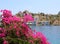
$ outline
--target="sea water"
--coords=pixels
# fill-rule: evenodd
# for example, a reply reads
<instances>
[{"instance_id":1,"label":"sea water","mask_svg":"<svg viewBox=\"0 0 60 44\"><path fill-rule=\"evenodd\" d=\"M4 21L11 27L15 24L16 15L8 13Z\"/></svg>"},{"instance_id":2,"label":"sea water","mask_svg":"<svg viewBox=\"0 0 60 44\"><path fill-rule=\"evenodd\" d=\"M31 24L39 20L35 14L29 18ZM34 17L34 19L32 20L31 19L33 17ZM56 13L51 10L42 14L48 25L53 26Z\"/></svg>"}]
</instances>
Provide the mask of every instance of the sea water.
<instances>
[{"instance_id":1,"label":"sea water","mask_svg":"<svg viewBox=\"0 0 60 44\"><path fill-rule=\"evenodd\" d=\"M48 41L52 44L60 44L60 26L29 26L34 30L35 28L36 31L41 32L45 35Z\"/></svg>"}]
</instances>

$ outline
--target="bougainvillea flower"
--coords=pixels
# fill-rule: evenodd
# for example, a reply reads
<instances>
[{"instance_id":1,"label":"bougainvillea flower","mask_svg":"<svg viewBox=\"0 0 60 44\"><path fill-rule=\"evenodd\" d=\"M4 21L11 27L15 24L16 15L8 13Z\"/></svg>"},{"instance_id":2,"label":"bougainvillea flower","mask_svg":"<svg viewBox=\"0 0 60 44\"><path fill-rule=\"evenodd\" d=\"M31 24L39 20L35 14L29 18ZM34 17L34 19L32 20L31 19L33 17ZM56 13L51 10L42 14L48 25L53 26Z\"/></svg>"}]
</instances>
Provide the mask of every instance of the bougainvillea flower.
<instances>
[{"instance_id":1,"label":"bougainvillea flower","mask_svg":"<svg viewBox=\"0 0 60 44\"><path fill-rule=\"evenodd\" d=\"M47 44L48 43L46 38L41 32L37 32L36 35L38 39L39 37L42 41L42 44Z\"/></svg>"},{"instance_id":2,"label":"bougainvillea flower","mask_svg":"<svg viewBox=\"0 0 60 44\"><path fill-rule=\"evenodd\" d=\"M19 42L21 42L21 44L23 43L27 43L28 44L30 43L30 44L40 44L41 43L41 44L50 44L47 41L46 37L41 32L37 32L32 30L30 27L26 24L27 22L32 21L34 20L33 17L30 14L27 14L23 17L23 19L19 17L15 16L12 15L11 11L8 10L2 10L1 12L3 12L3 14L2 15L3 17L2 17L2 27L0 28L0 38L2 38L3 39L3 44L9 44L11 42L12 44L18 44ZM16 43L16 42L18 42ZM36 42L38 42L36 43ZM18 39L19 38L19 39ZM22 41L22 42L21 41ZM1 44L1 43L0 43Z\"/></svg>"},{"instance_id":3,"label":"bougainvillea flower","mask_svg":"<svg viewBox=\"0 0 60 44\"><path fill-rule=\"evenodd\" d=\"M12 16L11 11L7 10L3 10L2 12L4 13L2 14L4 17L8 17Z\"/></svg>"},{"instance_id":4,"label":"bougainvillea flower","mask_svg":"<svg viewBox=\"0 0 60 44\"><path fill-rule=\"evenodd\" d=\"M5 34L4 33L0 33L0 37L5 37Z\"/></svg>"},{"instance_id":5,"label":"bougainvillea flower","mask_svg":"<svg viewBox=\"0 0 60 44\"><path fill-rule=\"evenodd\" d=\"M8 41L4 40L3 44L8 44Z\"/></svg>"},{"instance_id":6,"label":"bougainvillea flower","mask_svg":"<svg viewBox=\"0 0 60 44\"><path fill-rule=\"evenodd\" d=\"M24 19L25 22L32 21L34 20L32 16L30 15L26 15L25 14Z\"/></svg>"}]
</instances>

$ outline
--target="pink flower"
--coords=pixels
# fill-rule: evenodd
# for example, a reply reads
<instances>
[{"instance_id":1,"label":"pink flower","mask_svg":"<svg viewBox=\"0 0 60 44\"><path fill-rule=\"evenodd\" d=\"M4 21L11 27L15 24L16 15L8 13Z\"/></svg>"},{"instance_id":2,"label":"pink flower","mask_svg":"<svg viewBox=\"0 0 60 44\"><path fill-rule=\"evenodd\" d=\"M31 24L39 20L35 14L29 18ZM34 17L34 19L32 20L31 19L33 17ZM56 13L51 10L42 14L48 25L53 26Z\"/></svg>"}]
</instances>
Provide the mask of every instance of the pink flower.
<instances>
[{"instance_id":1,"label":"pink flower","mask_svg":"<svg viewBox=\"0 0 60 44\"><path fill-rule=\"evenodd\" d=\"M25 15L24 18L24 22L33 21L35 19L30 15Z\"/></svg>"},{"instance_id":2,"label":"pink flower","mask_svg":"<svg viewBox=\"0 0 60 44\"><path fill-rule=\"evenodd\" d=\"M46 44L47 43L47 39L46 38L41 32L37 32L36 35L38 39L39 37L42 41L42 44Z\"/></svg>"},{"instance_id":3,"label":"pink flower","mask_svg":"<svg viewBox=\"0 0 60 44\"><path fill-rule=\"evenodd\" d=\"M5 17L7 18L3 18L2 21L8 24L10 24L10 22L9 18Z\"/></svg>"},{"instance_id":4,"label":"pink flower","mask_svg":"<svg viewBox=\"0 0 60 44\"><path fill-rule=\"evenodd\" d=\"M34 39L38 39L36 38L41 39L42 43L43 44L49 44L49 42L47 42L47 40L45 36L40 32L36 32L36 34L33 33L31 34Z\"/></svg>"},{"instance_id":5,"label":"pink flower","mask_svg":"<svg viewBox=\"0 0 60 44\"><path fill-rule=\"evenodd\" d=\"M8 41L4 40L3 44L8 44Z\"/></svg>"},{"instance_id":6,"label":"pink flower","mask_svg":"<svg viewBox=\"0 0 60 44\"><path fill-rule=\"evenodd\" d=\"M17 31L16 34L19 38L20 36L19 31Z\"/></svg>"},{"instance_id":7,"label":"pink flower","mask_svg":"<svg viewBox=\"0 0 60 44\"><path fill-rule=\"evenodd\" d=\"M4 29L0 28L0 32L1 31Z\"/></svg>"},{"instance_id":8,"label":"pink flower","mask_svg":"<svg viewBox=\"0 0 60 44\"><path fill-rule=\"evenodd\" d=\"M12 17L14 21L18 22L22 20L20 19L22 18L14 16Z\"/></svg>"},{"instance_id":9,"label":"pink flower","mask_svg":"<svg viewBox=\"0 0 60 44\"><path fill-rule=\"evenodd\" d=\"M14 21L13 17L10 17L8 18L10 22L13 22Z\"/></svg>"},{"instance_id":10,"label":"pink flower","mask_svg":"<svg viewBox=\"0 0 60 44\"><path fill-rule=\"evenodd\" d=\"M5 37L5 34L4 33L0 33L0 37Z\"/></svg>"},{"instance_id":11,"label":"pink flower","mask_svg":"<svg viewBox=\"0 0 60 44\"><path fill-rule=\"evenodd\" d=\"M5 39L3 39L4 41L3 41L3 44L8 44L8 41L5 40L7 36L11 36L11 32L15 32L13 34L15 33L17 37L17 36L20 37L23 34L23 36L25 36L27 39L31 41L27 41L30 42L31 44L34 44L34 40L39 40L40 39L41 41L40 42L42 42L42 44L48 44L46 37L41 32L37 32L35 30L34 31L27 24L24 24L29 21L33 21L34 20L33 17L30 14L25 14L24 18L22 19L20 17L12 16L12 14L11 11L8 10L2 10L1 12L3 12L3 14L2 15L3 17L2 17L2 22L4 26L3 26L3 28L0 28L0 38L5 38ZM33 40L29 38L33 38ZM9 24L9 25L6 25L6 24ZM7 35L5 36L6 33ZM5 28L5 29L2 29ZM7 26L5 27L5 26ZM14 30L12 31L12 30ZM20 32L22 32L20 33ZM11 31L10 30L11 30ZM8 33L8 34L7 34ZM10 34L10 35L9 34Z\"/></svg>"},{"instance_id":12,"label":"pink flower","mask_svg":"<svg viewBox=\"0 0 60 44\"><path fill-rule=\"evenodd\" d=\"M3 11L3 17L8 17L12 16L11 11L7 10L3 10L2 13Z\"/></svg>"},{"instance_id":13,"label":"pink flower","mask_svg":"<svg viewBox=\"0 0 60 44\"><path fill-rule=\"evenodd\" d=\"M37 39L36 34L32 33L34 34L31 34L34 39L36 39L36 37Z\"/></svg>"}]
</instances>

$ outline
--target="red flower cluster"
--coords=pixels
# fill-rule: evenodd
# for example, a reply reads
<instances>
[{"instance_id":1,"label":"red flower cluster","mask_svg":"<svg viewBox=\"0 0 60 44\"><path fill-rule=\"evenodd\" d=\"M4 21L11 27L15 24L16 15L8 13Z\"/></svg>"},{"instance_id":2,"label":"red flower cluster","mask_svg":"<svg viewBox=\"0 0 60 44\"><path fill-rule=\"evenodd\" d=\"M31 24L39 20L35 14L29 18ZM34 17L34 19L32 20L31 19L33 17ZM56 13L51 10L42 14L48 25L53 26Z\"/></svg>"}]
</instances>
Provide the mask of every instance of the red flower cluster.
<instances>
[{"instance_id":1,"label":"red flower cluster","mask_svg":"<svg viewBox=\"0 0 60 44\"><path fill-rule=\"evenodd\" d=\"M25 14L24 19L20 18L21 17L13 16L11 12L12 11L6 10L1 11L3 12L2 17L2 25L4 26L0 27L0 38L4 39L3 40L3 44L11 44L11 43L15 44L20 44L18 43L24 44L22 43L26 44L24 43L33 44L48 44L47 40L44 35L40 32L33 32L31 28L29 28L29 26L23 22L33 21L34 20L31 15L26 15ZM17 41L12 40L14 39L14 37ZM23 20L23 21L22 22L22 20ZM16 39L16 38L17 38L18 39ZM11 42L11 41L12 41L13 42ZM21 42L22 41L24 42ZM15 43L15 42L16 42L17 43Z\"/></svg>"}]
</instances>

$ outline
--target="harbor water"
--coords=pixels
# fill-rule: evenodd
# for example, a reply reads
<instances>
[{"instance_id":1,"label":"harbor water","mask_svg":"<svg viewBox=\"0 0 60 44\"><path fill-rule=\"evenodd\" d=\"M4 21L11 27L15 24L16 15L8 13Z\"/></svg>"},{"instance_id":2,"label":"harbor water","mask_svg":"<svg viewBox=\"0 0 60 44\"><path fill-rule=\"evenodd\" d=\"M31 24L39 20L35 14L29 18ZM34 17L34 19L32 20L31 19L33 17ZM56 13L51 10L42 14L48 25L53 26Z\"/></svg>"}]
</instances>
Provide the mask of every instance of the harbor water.
<instances>
[{"instance_id":1,"label":"harbor water","mask_svg":"<svg viewBox=\"0 0 60 44\"><path fill-rule=\"evenodd\" d=\"M60 44L60 26L37 26L33 25L35 26L29 26L34 30L35 28L36 31L41 32L45 35L48 41L52 44Z\"/></svg>"}]
</instances>

